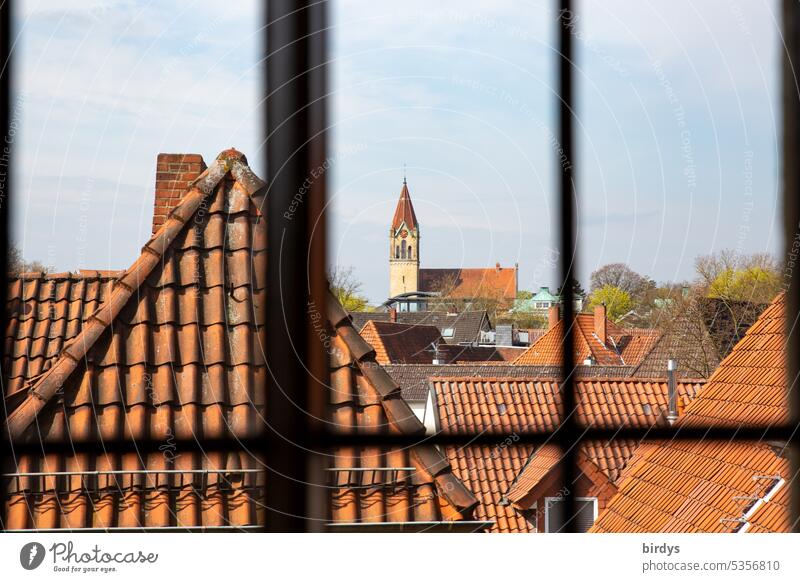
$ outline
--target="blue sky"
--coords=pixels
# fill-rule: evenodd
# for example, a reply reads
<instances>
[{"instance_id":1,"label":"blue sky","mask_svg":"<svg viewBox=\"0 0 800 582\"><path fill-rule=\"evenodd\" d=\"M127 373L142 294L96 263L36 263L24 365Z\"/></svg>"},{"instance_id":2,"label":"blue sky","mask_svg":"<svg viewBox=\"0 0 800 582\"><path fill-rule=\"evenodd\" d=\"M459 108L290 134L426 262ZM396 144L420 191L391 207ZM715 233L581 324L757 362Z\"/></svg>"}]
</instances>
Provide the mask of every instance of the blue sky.
<instances>
[{"instance_id":1,"label":"blue sky","mask_svg":"<svg viewBox=\"0 0 800 582\"><path fill-rule=\"evenodd\" d=\"M354 268L372 302L384 299L388 288L387 228L401 185L404 163L422 232L421 256L424 267L520 265L521 288L556 284L554 115L556 106L553 2L458 2L343 2L335 3L331 16L331 82L330 261ZM622 261L662 282L692 277L694 256L725 248L777 252L780 242L777 226L778 148L777 119L779 34L774 1L639 2L579 1L574 22L578 69L580 260L581 279L603 263ZM202 153L208 160L231 145L247 153L255 170L260 171L256 2L140 2L29 2L18 14L18 167L15 235L27 258L41 260L57 269L124 268L134 260L149 231L156 154L161 151Z\"/></svg>"}]
</instances>

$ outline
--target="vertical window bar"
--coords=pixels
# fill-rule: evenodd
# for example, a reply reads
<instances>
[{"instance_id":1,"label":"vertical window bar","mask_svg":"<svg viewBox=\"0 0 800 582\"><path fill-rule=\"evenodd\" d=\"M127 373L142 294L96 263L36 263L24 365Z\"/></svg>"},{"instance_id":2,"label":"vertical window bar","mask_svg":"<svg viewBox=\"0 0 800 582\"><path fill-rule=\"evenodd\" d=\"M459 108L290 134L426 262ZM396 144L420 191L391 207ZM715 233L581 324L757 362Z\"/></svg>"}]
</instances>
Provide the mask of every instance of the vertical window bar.
<instances>
[{"instance_id":1,"label":"vertical window bar","mask_svg":"<svg viewBox=\"0 0 800 582\"><path fill-rule=\"evenodd\" d=\"M789 406L789 426L795 428L790 439L789 448L792 465L792 475L797 475L800 468L800 438L796 429L800 424L800 362L797 357L800 352L800 259L797 252L800 248L800 77L800 5L794 0L783 0L783 40L785 46L783 77L783 196L784 232L785 249L784 283L787 287L785 310L788 340L785 347L787 351L787 374ZM791 530L800 533L800 486L794 484L791 488Z\"/></svg>"},{"instance_id":2,"label":"vertical window bar","mask_svg":"<svg viewBox=\"0 0 800 582\"><path fill-rule=\"evenodd\" d=\"M576 254L575 235L575 195L573 142L572 53L572 38L569 23L572 18L572 1L560 0L560 9L558 14L559 78L559 139L565 164L556 157L560 175L559 186L560 206L560 237L563 327L564 331L562 355L561 389L563 408L563 422L557 434L562 448L563 482L562 492L564 500L563 508L565 525L562 531L569 532L577 531L575 496L577 449L577 427L574 415L576 401L573 380L574 345L573 340L574 330L573 305L574 297L572 282L574 275Z\"/></svg>"},{"instance_id":3,"label":"vertical window bar","mask_svg":"<svg viewBox=\"0 0 800 582\"><path fill-rule=\"evenodd\" d=\"M326 2L271 0L266 7L266 85L264 89L266 113L266 165L267 184L266 207L269 257L267 266L266 355L268 367L265 454L267 468L266 491L266 529L275 532L297 532L312 528L315 521L309 521L309 509L319 509L311 499L324 493L324 489L308 485L312 476L309 436L324 410L325 361L318 327L326 322L324 306L325 281L324 226L322 212L325 202L325 78L324 74Z\"/></svg>"},{"instance_id":4,"label":"vertical window bar","mask_svg":"<svg viewBox=\"0 0 800 582\"><path fill-rule=\"evenodd\" d=\"M2 273L0 281L0 327L4 334L7 327L7 303L10 239L10 211L12 176L11 153L12 145L10 137L12 108L11 77L12 73L11 50L11 20L12 0L0 0L0 118L2 116L3 142L0 146L0 233L0 269ZM10 444L7 431L5 397L5 384L6 370L2 369L5 353L6 341L1 341L0 346L0 388L3 393L3 410L2 414L3 432L0 438L0 466L5 471L11 458ZM6 493L7 479L0 479L0 529L5 529L6 519Z\"/></svg>"}]
</instances>

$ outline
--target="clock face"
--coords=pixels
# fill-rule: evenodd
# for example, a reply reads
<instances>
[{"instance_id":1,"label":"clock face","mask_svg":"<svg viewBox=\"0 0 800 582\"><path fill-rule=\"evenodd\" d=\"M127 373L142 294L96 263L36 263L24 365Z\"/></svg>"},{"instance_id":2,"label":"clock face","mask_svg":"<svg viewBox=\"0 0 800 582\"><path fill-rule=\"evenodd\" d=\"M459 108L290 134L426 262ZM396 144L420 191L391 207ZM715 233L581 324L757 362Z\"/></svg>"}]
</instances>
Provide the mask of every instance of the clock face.
<instances>
[{"instance_id":1,"label":"clock face","mask_svg":"<svg viewBox=\"0 0 800 582\"><path fill-rule=\"evenodd\" d=\"M404 229L404 230L401 231L400 236L405 239L408 235L408 231Z\"/></svg>"}]
</instances>

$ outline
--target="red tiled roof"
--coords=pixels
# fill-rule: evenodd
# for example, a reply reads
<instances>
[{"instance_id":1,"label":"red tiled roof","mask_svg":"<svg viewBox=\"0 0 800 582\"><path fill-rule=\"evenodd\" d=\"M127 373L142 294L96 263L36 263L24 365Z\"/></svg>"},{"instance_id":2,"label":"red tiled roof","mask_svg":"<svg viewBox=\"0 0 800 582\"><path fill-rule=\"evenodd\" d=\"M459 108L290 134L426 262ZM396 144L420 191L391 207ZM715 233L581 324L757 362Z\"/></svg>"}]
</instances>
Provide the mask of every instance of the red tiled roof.
<instances>
[{"instance_id":1,"label":"red tiled roof","mask_svg":"<svg viewBox=\"0 0 800 582\"><path fill-rule=\"evenodd\" d=\"M392 221L392 227L395 231L401 227L404 222L408 229L416 229L418 226L417 220L411 200L409 191L405 179L403 185Z\"/></svg>"},{"instance_id":2,"label":"red tiled roof","mask_svg":"<svg viewBox=\"0 0 800 582\"><path fill-rule=\"evenodd\" d=\"M431 325L407 324L368 320L361 331L361 336L375 349L377 362L383 365L392 364L432 364L435 359L444 363L463 362L490 362L503 363L506 352L491 346L464 346L445 343L437 327Z\"/></svg>"},{"instance_id":3,"label":"red tiled roof","mask_svg":"<svg viewBox=\"0 0 800 582\"><path fill-rule=\"evenodd\" d=\"M486 445L452 446L446 447L447 456L456 476L464 482L480 501L475 510L475 519L491 521L496 522L487 532L516 533L525 533L533 531L532 524L514 507L504 501L506 491L524 466L533 449L531 446L501 443L494 447Z\"/></svg>"},{"instance_id":4,"label":"red tiled roof","mask_svg":"<svg viewBox=\"0 0 800 582\"><path fill-rule=\"evenodd\" d=\"M528 497L539 497L536 491L539 487L550 482L558 482L561 478L552 479L554 472L560 470L563 453L560 447L552 444L545 444L535 450L509 489L506 496L509 501L521 507L526 508L521 502ZM599 486L609 486L613 488L613 481L607 472L602 472L590 453L600 452L602 456L606 456L603 446L595 442L586 442L578 450L577 461L578 469L591 480L596 481Z\"/></svg>"},{"instance_id":5,"label":"red tiled roof","mask_svg":"<svg viewBox=\"0 0 800 582\"><path fill-rule=\"evenodd\" d=\"M365 324L360 333L363 338L375 349L376 359L380 364L399 363L431 363L434 357L434 350L432 346L443 342L440 332L435 326L429 325L407 324L370 320Z\"/></svg>"},{"instance_id":6,"label":"red tiled roof","mask_svg":"<svg viewBox=\"0 0 800 582\"><path fill-rule=\"evenodd\" d=\"M507 434L529 430L554 430L562 422L561 397L558 381L527 378L480 378L434 377L429 381L435 395L442 432L453 434L467 434L471 432L486 432L496 434ZM668 388L666 381L578 379L575 383L577 398L577 422L582 426L592 426L597 428L634 427L648 427L667 424ZM679 410L684 408L702 384L678 382L677 387L679 398Z\"/></svg>"},{"instance_id":7,"label":"red tiled roof","mask_svg":"<svg viewBox=\"0 0 800 582\"><path fill-rule=\"evenodd\" d=\"M579 469L585 474L596 478L597 473L609 484L615 484L638 446L638 442L625 439L618 439L613 441L604 442L596 441L586 441L581 444L577 460ZM563 455L560 447L553 445L542 445L531 457L508 491L507 498L513 503L517 504L527 497L558 467Z\"/></svg>"},{"instance_id":8,"label":"red tiled roof","mask_svg":"<svg viewBox=\"0 0 800 582\"><path fill-rule=\"evenodd\" d=\"M788 421L786 361L786 336L785 332L784 295L780 294L764 311L709 379L706 385L691 406L686 409L686 418L681 421L683 426L744 426L771 425Z\"/></svg>"},{"instance_id":9,"label":"red tiled roof","mask_svg":"<svg viewBox=\"0 0 800 582\"><path fill-rule=\"evenodd\" d=\"M735 532L748 523L746 531L789 532L788 513L788 483L766 478L781 476L785 479L789 474L788 460L780 457L764 443L707 441L703 442L672 441L644 445L641 459L630 466L617 493L595 523L591 531L597 532L672 533L714 533ZM765 498L775 486L779 487L767 501L753 503L749 498Z\"/></svg>"},{"instance_id":10,"label":"red tiled roof","mask_svg":"<svg viewBox=\"0 0 800 582\"><path fill-rule=\"evenodd\" d=\"M576 314L573 334L575 365L580 364L591 356L596 364L608 366L618 365L637 366L657 343L659 335L655 330L643 329L623 329L610 321L606 322L608 339L604 345L595 332L593 314ZM514 363L521 365L560 365L563 357L564 319L560 321L534 342Z\"/></svg>"},{"instance_id":11,"label":"red tiled roof","mask_svg":"<svg viewBox=\"0 0 800 582\"><path fill-rule=\"evenodd\" d=\"M445 434L489 434L507 435L532 430L554 431L560 424L563 417L558 381L527 378L483 378L431 377L429 383L434 392L440 430ZM561 456L556 447L540 449L526 466L519 462L523 448L529 452L533 449L511 445L497 447L492 451L471 447L453 447L448 449L448 456L458 477L469 482L481 502L475 514L501 516L509 529L499 531L529 531L531 526L525 518L504 502L505 490L498 495L488 493L483 474L470 472L469 467L479 463L473 459L482 454L481 465L507 485L509 500L519 501L548 474L555 468ZM578 406L577 420L581 424L604 428L627 426L645 428L666 423L667 395L667 382L586 379L575 381ZM579 457L581 470L594 481L604 480L611 485L616 483L636 447L636 442L621 439L609 442L586 442L581 448ZM682 408L698 388L698 384L679 383L677 387ZM505 473L510 470L515 473L512 479Z\"/></svg>"},{"instance_id":12,"label":"red tiled roof","mask_svg":"<svg viewBox=\"0 0 800 582\"><path fill-rule=\"evenodd\" d=\"M484 298L512 301L516 298L517 288L517 268L501 267L499 265L494 268L476 268L454 269L450 268L436 269L427 268L419 269L419 290L425 292L442 292L449 298L459 299Z\"/></svg>"},{"instance_id":13,"label":"red tiled roof","mask_svg":"<svg viewBox=\"0 0 800 582\"><path fill-rule=\"evenodd\" d=\"M74 339L82 330L87 320L107 298L116 280L115 276L63 273L54 274L24 273L10 281L9 298L6 310L8 321L6 332L5 360L2 367L7 384L5 390L7 395L17 394L26 387L28 382L50 368L62 351L66 343Z\"/></svg>"},{"instance_id":14,"label":"red tiled roof","mask_svg":"<svg viewBox=\"0 0 800 582\"><path fill-rule=\"evenodd\" d=\"M360 451L342 447L335 451L333 462L336 478L333 484L332 523L419 522L448 522L470 519L478 501L454 474L443 453L433 446L417 446L410 448L365 448ZM402 398L400 388L376 361L375 351L351 326L349 317L334 298L329 295L328 315L334 332L330 353L332 422L334 429L344 432L375 433L403 433L424 436L425 428ZM364 479L364 471L351 471L352 468L409 467L414 471L400 471L393 480L387 481L391 473L383 472L370 474L370 482L358 484L354 479Z\"/></svg>"},{"instance_id":15,"label":"red tiled roof","mask_svg":"<svg viewBox=\"0 0 800 582\"><path fill-rule=\"evenodd\" d=\"M463 311L456 313L452 313L441 311L395 311L396 323L431 325L437 327L448 344L467 344L479 342L482 332L491 330L491 324L487 311ZM393 321L391 312L383 311L371 312L350 312L354 327L361 330L368 320L379 321ZM446 330L450 331L445 337Z\"/></svg>"},{"instance_id":16,"label":"red tiled roof","mask_svg":"<svg viewBox=\"0 0 800 582\"><path fill-rule=\"evenodd\" d=\"M15 442L41 443L45 454L18 457L19 473L100 471L99 476L21 476L11 479L8 502L9 528L61 528L250 527L264 524L264 474L262 461L239 447L225 453L178 451L169 447L177 439L248 438L263 432L265 365L262 350L266 337L264 326L266 254L265 224L260 210L265 190L240 153L229 149L197 179L130 268L114 280L99 276L53 276L11 281L6 343L16 349L9 356L9 429ZM333 454L335 470L332 521L457 521L469 519L477 501L454 475L443 454L433 447L419 446L401 451L336 449ZM374 360L374 353L351 326L349 318L330 293L328 309L332 377L331 406L338 429L423 434L424 428L400 396L400 390ZM49 442L102 442L118 438L134 442L146 438L163 440L167 453L104 453L55 456L46 452ZM366 477L352 467L390 469Z\"/></svg>"},{"instance_id":17,"label":"red tiled roof","mask_svg":"<svg viewBox=\"0 0 800 582\"><path fill-rule=\"evenodd\" d=\"M788 464L779 444L708 441L671 441L643 446L624 474L618 493L595 524L594 531L637 532L699 532L752 531L788 531L788 482L792 482ZM786 421L788 412L785 361L785 331L784 296L779 295L733 349L686 409L678 426L753 426L759 423L770 424ZM774 496L764 499L774 486Z\"/></svg>"}]
</instances>

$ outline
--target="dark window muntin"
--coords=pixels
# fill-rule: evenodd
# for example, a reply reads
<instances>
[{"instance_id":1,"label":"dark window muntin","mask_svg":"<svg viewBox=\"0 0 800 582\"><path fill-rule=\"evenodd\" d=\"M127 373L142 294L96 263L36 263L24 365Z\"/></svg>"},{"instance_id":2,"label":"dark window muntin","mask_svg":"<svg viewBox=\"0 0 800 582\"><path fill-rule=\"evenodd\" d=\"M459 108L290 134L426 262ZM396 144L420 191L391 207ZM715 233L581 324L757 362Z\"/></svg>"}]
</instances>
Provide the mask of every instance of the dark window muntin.
<instances>
[{"instance_id":1,"label":"dark window muntin","mask_svg":"<svg viewBox=\"0 0 800 582\"><path fill-rule=\"evenodd\" d=\"M325 160L325 69L327 62L325 38L327 2L272 0L264 26L266 83L264 89L266 164L273 199L291 195L291 187L282 192L280 186L303 183L309 164ZM307 519L322 488L310 481L313 453L287 443L286 435L273 429L287 427L285 418L302 421L286 430L295 437L300 427L302 443L326 442L329 446L363 444L413 445L418 439L406 436L333 435L298 410L297 402L316 411L325 406L313 389L326 374L321 350L307 351L299 362L282 373L282 378L290 378L295 391L268 418L273 422L278 411L284 417L262 439L214 439L202 443L202 450L226 450L243 446L263 454L273 463L268 470L270 514L265 527L272 531L309 531L315 522ZM582 440L607 438L780 440L792 444L793 473L797 473L797 447L800 436L793 428L800 419L800 390L790 390L790 420L785 426L694 429L629 429L615 430L577 426L572 415L566 415L563 425L553 434L535 431L516 434L518 443L559 443L564 451L563 485L574 482L576 475L575 450ZM784 50L783 100L783 203L785 256L789 256L800 222L800 86L793 63L800 63L800 5L787 0L783 4ZM559 162L561 278L568 281L577 261L574 226L577 194L574 180L572 64L572 1L562 0L558 3L559 139L566 164ZM290 322L306 330L296 299L314 300L324 292L324 224L325 176L321 177L309 196L298 225L286 225L284 232L297 247L283 247L296 258L299 250L309 251L315 269L290 270L276 288L282 290L280 309L288 309ZM12 0L0 2L0 87L3 135L9 136L12 91L11 24ZM48 445L47 451L71 453L86 451L155 451L163 443L149 439L141 441L113 441ZM800 314L800 282L797 277L787 277L787 353L800 353L800 331L796 323ZM13 147L2 150L7 162L0 201L0 252L8 259ZM573 360L572 326L565 326L562 390L564 395L562 411L574 410L575 398L569 363ZM430 444L479 444L496 442L499 435L436 435L425 440ZM274 470L287 470L291 478L300 477L305 485L276 487ZM564 285L563 320L571 321L574 300L571 286ZM792 487L792 530L800 531L798 512L800 486ZM787 357L789 384L794 387L800 374L800 360ZM15 445L15 453L42 453L42 445ZM564 497L564 515L576 516L574 495ZM8 268L3 268L0 303L7 304ZM14 460L7 438L2 438L2 461ZM268 359L282 355L280 342L270 341ZM320 236L312 242L308 221L317 225ZM198 443L191 439L178 443L190 449L198 449ZM269 92L269 87L286 87L290 90ZM566 531L573 530L575 520L569 520ZM289 325L278 334L289 337ZM276 216L268 212L271 228ZM3 330L7 312L1 313ZM309 378L309 370L322 374ZM5 501L0 518L4 524ZM273 167L284 170L273 175ZM3 501L7 481L3 479ZM285 166L274 164L283 158ZM269 246L270 253L281 247ZM282 513L286 509L300 513Z\"/></svg>"}]
</instances>

